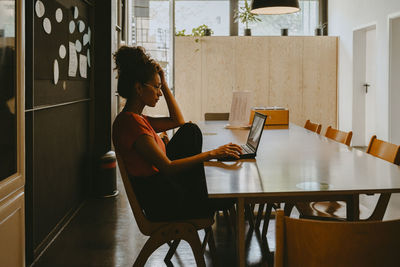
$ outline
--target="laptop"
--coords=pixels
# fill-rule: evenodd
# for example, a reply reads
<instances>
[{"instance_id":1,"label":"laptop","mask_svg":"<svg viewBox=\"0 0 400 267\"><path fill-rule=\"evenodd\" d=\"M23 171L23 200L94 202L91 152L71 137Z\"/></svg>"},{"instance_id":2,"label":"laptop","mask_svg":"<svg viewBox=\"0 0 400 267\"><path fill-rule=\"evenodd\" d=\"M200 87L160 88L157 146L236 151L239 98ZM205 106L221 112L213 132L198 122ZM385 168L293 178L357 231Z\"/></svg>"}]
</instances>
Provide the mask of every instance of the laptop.
<instances>
[{"instance_id":1,"label":"laptop","mask_svg":"<svg viewBox=\"0 0 400 267\"><path fill-rule=\"evenodd\" d=\"M242 154L241 154L239 159L252 159L256 157L257 150L260 142L264 127L267 116L263 114L255 112L255 113L246 144L242 145L241 144L242 150ZM231 157L227 157L225 158L219 159L219 161L229 161L236 160L236 158Z\"/></svg>"}]
</instances>

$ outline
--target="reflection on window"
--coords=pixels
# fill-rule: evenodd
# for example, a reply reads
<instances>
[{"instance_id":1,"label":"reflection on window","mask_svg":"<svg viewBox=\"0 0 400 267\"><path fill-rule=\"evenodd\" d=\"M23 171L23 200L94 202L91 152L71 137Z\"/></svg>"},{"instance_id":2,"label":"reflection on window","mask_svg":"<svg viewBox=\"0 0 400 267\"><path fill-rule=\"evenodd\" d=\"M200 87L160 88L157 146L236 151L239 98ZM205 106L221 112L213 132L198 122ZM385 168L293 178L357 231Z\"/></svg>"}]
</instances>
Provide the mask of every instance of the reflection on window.
<instances>
[{"instance_id":1,"label":"reflection on window","mask_svg":"<svg viewBox=\"0 0 400 267\"><path fill-rule=\"evenodd\" d=\"M289 35L314 35L314 31L318 24L319 8L319 0L305 0L303 1L299 0L301 11L296 13L291 14L277 15L260 15L257 17L261 19L261 22L257 22L249 24L249 27L253 36L260 36L281 35L281 29L285 28L288 29ZM245 25L239 22L239 36L244 34ZM239 7L244 6L244 1L239 1ZM246 1L250 2L249 0Z\"/></svg>"},{"instance_id":2,"label":"reflection on window","mask_svg":"<svg viewBox=\"0 0 400 267\"><path fill-rule=\"evenodd\" d=\"M134 0L133 3L134 16L131 17L132 29L132 45L143 46L150 55L159 62L164 69L169 83L171 83L172 77L170 77L170 68L172 67L169 61L172 56L172 51L170 48L170 23L169 0L160 1L160 0L155 1L143 0Z\"/></svg>"},{"instance_id":3,"label":"reflection on window","mask_svg":"<svg viewBox=\"0 0 400 267\"><path fill-rule=\"evenodd\" d=\"M15 1L0 1L0 180L4 179L16 172L16 154L17 150L16 145L16 136L15 83L15 8Z\"/></svg>"},{"instance_id":4,"label":"reflection on window","mask_svg":"<svg viewBox=\"0 0 400 267\"><path fill-rule=\"evenodd\" d=\"M147 53L159 63L164 70L166 77L166 79L171 89L173 89L172 64L172 60L173 56L171 47L170 14L170 0L132 0L132 7L133 13L128 15L128 20L130 24L131 34L131 41L130 45L145 47ZM165 101L160 101L155 108L147 110L145 109L144 113L148 115L160 115L164 116L168 114L168 110ZM124 101L120 101L120 110L124 104Z\"/></svg>"}]
</instances>

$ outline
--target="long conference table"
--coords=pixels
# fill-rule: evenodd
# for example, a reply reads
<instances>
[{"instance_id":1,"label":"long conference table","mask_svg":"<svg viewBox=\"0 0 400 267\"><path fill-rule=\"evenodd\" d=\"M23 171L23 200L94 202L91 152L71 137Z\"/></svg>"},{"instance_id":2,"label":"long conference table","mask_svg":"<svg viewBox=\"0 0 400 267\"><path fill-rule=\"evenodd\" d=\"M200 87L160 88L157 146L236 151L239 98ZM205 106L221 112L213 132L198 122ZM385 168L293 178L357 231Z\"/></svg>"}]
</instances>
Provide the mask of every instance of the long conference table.
<instances>
[{"instance_id":1,"label":"long conference table","mask_svg":"<svg viewBox=\"0 0 400 267\"><path fill-rule=\"evenodd\" d=\"M347 219L351 221L359 220L359 194L393 193L400 192L400 167L312 132L291 123L288 129L276 130L264 130L256 158L251 160L242 160L231 162L221 162L211 161L205 164L205 168L208 193L210 198L235 198L237 206L237 254L238 266L245 266L246 259L245 250L245 225L244 206L248 203L271 203L278 202L293 203L305 201L341 200L346 202ZM245 144L247 139L248 130L238 129L225 129L226 121L206 121L198 124L203 133L203 152L230 142Z\"/></svg>"}]
</instances>

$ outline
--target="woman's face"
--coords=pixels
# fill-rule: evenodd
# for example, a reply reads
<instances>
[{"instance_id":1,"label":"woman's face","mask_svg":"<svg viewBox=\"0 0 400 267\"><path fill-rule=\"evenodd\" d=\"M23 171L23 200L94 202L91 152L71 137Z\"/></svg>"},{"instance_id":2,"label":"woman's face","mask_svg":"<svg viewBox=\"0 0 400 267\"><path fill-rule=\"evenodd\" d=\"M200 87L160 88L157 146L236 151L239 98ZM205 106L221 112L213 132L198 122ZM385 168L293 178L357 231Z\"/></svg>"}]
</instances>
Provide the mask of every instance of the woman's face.
<instances>
[{"instance_id":1,"label":"woman's face","mask_svg":"<svg viewBox=\"0 0 400 267\"><path fill-rule=\"evenodd\" d=\"M151 80L141 85L141 94L140 96L141 100L145 105L153 107L155 106L161 96L162 96L161 87L162 86L160 77L158 73L156 74L155 74Z\"/></svg>"}]
</instances>

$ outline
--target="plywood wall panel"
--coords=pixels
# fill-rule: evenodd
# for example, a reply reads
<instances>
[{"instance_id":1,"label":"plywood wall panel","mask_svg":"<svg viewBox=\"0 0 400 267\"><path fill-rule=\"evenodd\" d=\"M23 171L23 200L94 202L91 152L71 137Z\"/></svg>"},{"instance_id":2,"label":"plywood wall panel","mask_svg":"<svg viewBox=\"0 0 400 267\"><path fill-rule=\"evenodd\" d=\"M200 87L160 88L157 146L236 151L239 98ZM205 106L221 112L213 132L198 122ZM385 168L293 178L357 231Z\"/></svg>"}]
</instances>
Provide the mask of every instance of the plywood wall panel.
<instances>
[{"instance_id":1,"label":"plywood wall panel","mask_svg":"<svg viewBox=\"0 0 400 267\"><path fill-rule=\"evenodd\" d=\"M271 88L269 96L269 105L274 106L283 106L289 108L290 116L290 121L300 125L303 124L304 118L302 111L302 45L303 41L302 38L289 37L276 37L274 38L270 38L269 61L270 68L269 73L270 86Z\"/></svg>"},{"instance_id":2,"label":"plywood wall panel","mask_svg":"<svg viewBox=\"0 0 400 267\"><path fill-rule=\"evenodd\" d=\"M202 56L201 45L200 41L196 42L194 38L190 37L180 37L175 45L175 95L186 121L190 120L195 121L203 120L202 113L202 64L201 60Z\"/></svg>"},{"instance_id":3,"label":"plywood wall panel","mask_svg":"<svg viewBox=\"0 0 400 267\"><path fill-rule=\"evenodd\" d=\"M235 87L235 57L234 59L235 51L235 37L208 37L204 38L201 38L202 62L202 97L203 101L202 106L202 110L203 114L207 112L229 112L230 110L232 99L232 92Z\"/></svg>"},{"instance_id":4,"label":"plywood wall panel","mask_svg":"<svg viewBox=\"0 0 400 267\"><path fill-rule=\"evenodd\" d=\"M253 91L253 106L268 106L269 82L268 76L269 70L269 40L261 37L236 37L235 44L235 75L236 85L235 89L238 90L245 91L243 90Z\"/></svg>"},{"instance_id":5,"label":"plywood wall panel","mask_svg":"<svg viewBox=\"0 0 400 267\"><path fill-rule=\"evenodd\" d=\"M196 121L203 120L205 112L229 112L233 90L249 90L253 92L255 106L283 106L290 109L290 121L299 125L303 125L307 119L326 125L337 126L337 37L201 37L197 43L194 37L177 37L175 57L176 61L176 95L186 118Z\"/></svg>"},{"instance_id":6,"label":"plywood wall panel","mask_svg":"<svg viewBox=\"0 0 400 267\"><path fill-rule=\"evenodd\" d=\"M337 90L336 92L337 85L336 64L332 64L337 60L337 38L333 37L328 37L318 38L304 38L303 51L304 60L303 61L303 114L309 119L319 123L323 123L323 134L327 126L337 127Z\"/></svg>"}]
</instances>

